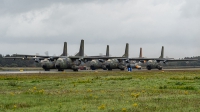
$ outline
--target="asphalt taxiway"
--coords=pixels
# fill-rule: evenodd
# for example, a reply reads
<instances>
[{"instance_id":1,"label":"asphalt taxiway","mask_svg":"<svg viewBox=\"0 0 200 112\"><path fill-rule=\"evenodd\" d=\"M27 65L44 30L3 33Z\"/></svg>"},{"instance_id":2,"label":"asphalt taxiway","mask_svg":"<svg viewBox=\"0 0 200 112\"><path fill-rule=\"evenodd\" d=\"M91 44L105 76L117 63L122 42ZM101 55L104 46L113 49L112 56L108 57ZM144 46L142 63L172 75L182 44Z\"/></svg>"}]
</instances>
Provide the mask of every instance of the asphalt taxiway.
<instances>
[{"instance_id":1,"label":"asphalt taxiway","mask_svg":"<svg viewBox=\"0 0 200 112\"><path fill-rule=\"evenodd\" d=\"M41 70L37 71L0 71L0 74L30 74L45 73L60 73L75 72L72 70L68 70L60 71L54 70L48 71ZM152 71L175 71L179 70L180 71L189 71L196 70L200 70L200 68L180 68L176 69L167 69L159 70L155 69L149 70L145 69L139 70L135 69L134 68L132 72L149 71L147 72ZM105 72L108 70L103 70L100 69L96 70L80 70L77 72ZM115 69L117 70L112 70L115 71L121 71L119 70ZM126 70L123 72L127 72Z\"/></svg>"}]
</instances>

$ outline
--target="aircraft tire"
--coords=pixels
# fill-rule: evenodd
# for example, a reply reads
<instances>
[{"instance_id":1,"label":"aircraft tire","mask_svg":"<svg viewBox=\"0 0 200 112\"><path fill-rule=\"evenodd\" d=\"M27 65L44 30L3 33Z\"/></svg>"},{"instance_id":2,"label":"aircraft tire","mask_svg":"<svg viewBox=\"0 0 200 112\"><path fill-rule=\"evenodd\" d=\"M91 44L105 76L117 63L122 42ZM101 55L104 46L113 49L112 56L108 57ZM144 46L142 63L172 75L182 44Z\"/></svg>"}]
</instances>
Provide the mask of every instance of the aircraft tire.
<instances>
[{"instance_id":1,"label":"aircraft tire","mask_svg":"<svg viewBox=\"0 0 200 112\"><path fill-rule=\"evenodd\" d=\"M147 69L150 70L151 70L151 66L147 66Z\"/></svg>"},{"instance_id":2,"label":"aircraft tire","mask_svg":"<svg viewBox=\"0 0 200 112\"><path fill-rule=\"evenodd\" d=\"M108 71L112 71L112 69L108 69Z\"/></svg>"},{"instance_id":3,"label":"aircraft tire","mask_svg":"<svg viewBox=\"0 0 200 112\"><path fill-rule=\"evenodd\" d=\"M124 69L119 69L122 71L124 71Z\"/></svg>"},{"instance_id":4,"label":"aircraft tire","mask_svg":"<svg viewBox=\"0 0 200 112\"><path fill-rule=\"evenodd\" d=\"M50 71L50 69L45 69L45 71Z\"/></svg>"},{"instance_id":5,"label":"aircraft tire","mask_svg":"<svg viewBox=\"0 0 200 112\"><path fill-rule=\"evenodd\" d=\"M90 67L91 70L95 70L95 67L93 66Z\"/></svg>"},{"instance_id":6,"label":"aircraft tire","mask_svg":"<svg viewBox=\"0 0 200 112\"><path fill-rule=\"evenodd\" d=\"M73 71L78 72L78 69L73 69Z\"/></svg>"},{"instance_id":7,"label":"aircraft tire","mask_svg":"<svg viewBox=\"0 0 200 112\"><path fill-rule=\"evenodd\" d=\"M58 71L64 71L64 69L58 69Z\"/></svg>"}]
</instances>

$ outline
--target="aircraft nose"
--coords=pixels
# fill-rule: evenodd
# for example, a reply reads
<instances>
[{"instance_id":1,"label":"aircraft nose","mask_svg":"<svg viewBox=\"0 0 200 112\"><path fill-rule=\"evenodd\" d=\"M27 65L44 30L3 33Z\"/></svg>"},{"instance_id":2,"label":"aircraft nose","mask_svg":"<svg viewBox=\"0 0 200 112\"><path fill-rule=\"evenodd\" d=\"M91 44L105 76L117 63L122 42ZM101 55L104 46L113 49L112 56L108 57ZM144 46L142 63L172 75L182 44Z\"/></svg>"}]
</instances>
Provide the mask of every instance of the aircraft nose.
<instances>
[{"instance_id":1,"label":"aircraft nose","mask_svg":"<svg viewBox=\"0 0 200 112\"><path fill-rule=\"evenodd\" d=\"M58 70L60 68L60 64L56 64L55 66Z\"/></svg>"},{"instance_id":2,"label":"aircraft nose","mask_svg":"<svg viewBox=\"0 0 200 112\"><path fill-rule=\"evenodd\" d=\"M45 65L42 66L44 69L48 67Z\"/></svg>"}]
</instances>

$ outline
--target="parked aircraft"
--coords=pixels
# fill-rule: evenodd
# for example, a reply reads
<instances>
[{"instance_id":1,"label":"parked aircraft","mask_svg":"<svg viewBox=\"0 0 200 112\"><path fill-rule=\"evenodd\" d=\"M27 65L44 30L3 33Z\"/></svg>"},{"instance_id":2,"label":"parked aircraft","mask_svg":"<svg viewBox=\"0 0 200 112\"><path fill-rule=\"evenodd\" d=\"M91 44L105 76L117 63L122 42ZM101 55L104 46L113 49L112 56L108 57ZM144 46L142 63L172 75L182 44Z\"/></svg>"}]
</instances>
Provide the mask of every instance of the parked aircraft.
<instances>
[{"instance_id":1,"label":"parked aircraft","mask_svg":"<svg viewBox=\"0 0 200 112\"><path fill-rule=\"evenodd\" d=\"M105 60L98 59L94 59L90 61L89 64L90 69L94 70L99 69L103 69L102 66L105 61ZM106 55L102 55L102 56L109 57L109 45L107 45L106 51ZM95 55L94 57L96 57ZM98 55L98 57L99 57L99 56Z\"/></svg>"},{"instance_id":2,"label":"parked aircraft","mask_svg":"<svg viewBox=\"0 0 200 112\"><path fill-rule=\"evenodd\" d=\"M10 57L3 57L6 59L10 59L17 60L15 59L29 60L33 60L37 63L40 63L42 67L45 71L49 71L51 69L55 69L55 65L56 59L57 58L61 56L67 56L67 42L64 42L63 53L59 56L49 56L35 55L19 54L14 54Z\"/></svg>"},{"instance_id":3,"label":"parked aircraft","mask_svg":"<svg viewBox=\"0 0 200 112\"><path fill-rule=\"evenodd\" d=\"M168 58L164 58L164 46L162 46L160 58L159 56L159 59L155 60L148 60L147 62L147 66L145 67L149 70L154 69L162 70L163 69L162 64L163 62L164 64L168 62L173 62L186 61L184 62L193 61L197 61L197 59L178 59Z\"/></svg>"},{"instance_id":4,"label":"parked aircraft","mask_svg":"<svg viewBox=\"0 0 200 112\"><path fill-rule=\"evenodd\" d=\"M177 60L170 58L171 59L165 58L163 58L164 52L164 46L162 49L161 56L158 58L143 58L140 52L140 58L130 58L128 57L129 53L129 45L128 43L126 44L125 53L122 57L109 57L109 55L105 56L84 56L84 40L81 40L81 43L79 51L75 56L67 56L67 43L64 44L63 54L60 56L47 56L29 55L24 55L16 54L12 56L14 57L6 57L4 58L11 59L33 59L37 62L41 62L44 69L47 70L54 68L58 69L58 71L62 71L65 69L73 69L74 71L78 71L80 63L83 62L85 62L93 60L97 60L100 62L102 62L102 68L105 69L111 70L116 68L119 69L124 70L127 66L131 66L133 67L137 65L130 63L132 61L140 62L144 62L148 61L147 64L147 69L151 70L152 69L156 68L158 69L162 69L162 66L160 66L160 62L167 63L165 62L182 61L197 61L197 59L189 59ZM109 48L107 51L108 55L109 53Z\"/></svg>"}]
</instances>

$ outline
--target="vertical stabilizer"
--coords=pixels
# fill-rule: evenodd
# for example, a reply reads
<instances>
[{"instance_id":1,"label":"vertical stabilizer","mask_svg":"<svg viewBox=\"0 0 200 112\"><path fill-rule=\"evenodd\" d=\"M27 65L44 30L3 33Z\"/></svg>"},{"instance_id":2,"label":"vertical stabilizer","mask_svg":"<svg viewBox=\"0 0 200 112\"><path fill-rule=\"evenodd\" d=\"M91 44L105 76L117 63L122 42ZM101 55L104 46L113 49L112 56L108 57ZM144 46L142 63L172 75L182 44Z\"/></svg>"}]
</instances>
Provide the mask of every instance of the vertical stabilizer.
<instances>
[{"instance_id":1,"label":"vertical stabilizer","mask_svg":"<svg viewBox=\"0 0 200 112\"><path fill-rule=\"evenodd\" d=\"M161 56L158 58L164 58L164 46L162 46L161 52Z\"/></svg>"},{"instance_id":2,"label":"vertical stabilizer","mask_svg":"<svg viewBox=\"0 0 200 112\"><path fill-rule=\"evenodd\" d=\"M106 54L106 56L109 56L109 45L107 45Z\"/></svg>"},{"instance_id":3,"label":"vertical stabilizer","mask_svg":"<svg viewBox=\"0 0 200 112\"><path fill-rule=\"evenodd\" d=\"M64 42L63 53L61 56L67 56L67 42Z\"/></svg>"},{"instance_id":4,"label":"vertical stabilizer","mask_svg":"<svg viewBox=\"0 0 200 112\"><path fill-rule=\"evenodd\" d=\"M84 40L81 40L81 41L79 52L74 56L84 56Z\"/></svg>"},{"instance_id":5,"label":"vertical stabilizer","mask_svg":"<svg viewBox=\"0 0 200 112\"><path fill-rule=\"evenodd\" d=\"M139 58L142 58L142 48L140 48L140 51Z\"/></svg>"},{"instance_id":6,"label":"vertical stabilizer","mask_svg":"<svg viewBox=\"0 0 200 112\"><path fill-rule=\"evenodd\" d=\"M125 54L121 57L125 57L128 58L129 56L129 45L130 44L126 43Z\"/></svg>"}]
</instances>

